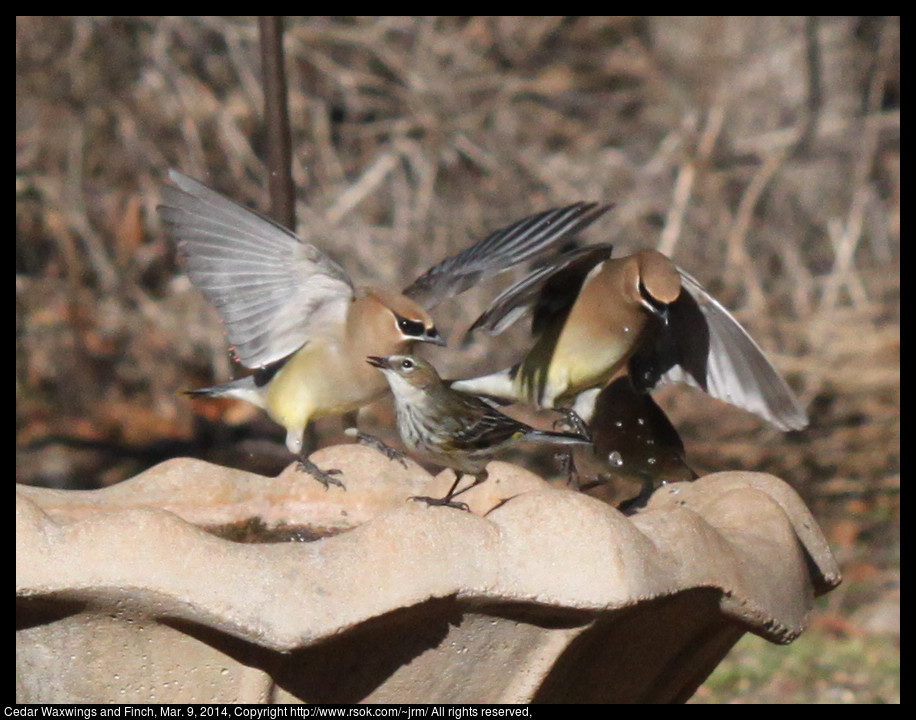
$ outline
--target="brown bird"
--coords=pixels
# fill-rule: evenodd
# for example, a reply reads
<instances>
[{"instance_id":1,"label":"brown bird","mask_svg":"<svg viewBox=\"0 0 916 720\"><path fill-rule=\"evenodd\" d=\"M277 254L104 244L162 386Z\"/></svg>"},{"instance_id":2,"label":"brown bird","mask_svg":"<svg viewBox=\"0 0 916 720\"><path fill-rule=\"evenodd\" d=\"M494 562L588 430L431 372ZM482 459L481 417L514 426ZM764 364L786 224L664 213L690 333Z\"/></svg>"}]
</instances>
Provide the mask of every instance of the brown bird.
<instances>
[{"instance_id":1,"label":"brown bird","mask_svg":"<svg viewBox=\"0 0 916 720\"><path fill-rule=\"evenodd\" d=\"M162 220L179 241L179 249L191 281L220 314L237 359L256 373L224 384L192 391L191 395L238 397L266 410L269 416L287 430L286 445L291 453L298 454L300 467L324 484L344 485L334 477L335 470L322 471L309 460L303 433L312 419L345 413L351 426L355 426L355 411L383 395L388 387L383 377L364 363L367 354L384 355L408 351L416 341L445 345L428 311L441 299L462 293L484 276L494 275L539 255L590 224L609 208L592 203L578 203L533 215L492 234L432 268L402 292L370 287L356 288L344 269L312 244L273 221L222 196L197 181L173 170L169 176L175 186L163 188L164 204L158 208ZM360 433L360 440L374 440Z\"/></svg>"},{"instance_id":2,"label":"brown bird","mask_svg":"<svg viewBox=\"0 0 916 720\"><path fill-rule=\"evenodd\" d=\"M390 385L395 400L398 430L403 443L411 453L422 459L451 468L455 471L456 479L444 498L419 497L413 498L432 504L468 509L463 503L454 502L454 497L487 480L486 464L496 455L505 449L521 442L546 442L565 445L591 444L590 438L581 433L562 433L538 430L504 414L479 398L453 390L443 382L433 366L421 358L408 355L394 355L387 357L370 356L366 359L369 364L381 370ZM472 485L455 492L464 474L475 476Z\"/></svg>"},{"instance_id":3,"label":"brown bird","mask_svg":"<svg viewBox=\"0 0 916 720\"><path fill-rule=\"evenodd\" d=\"M569 482L584 492L607 501L625 499L617 506L622 512L630 512L640 508L657 488L668 483L694 480L698 476L687 463L684 445L676 429L649 393L636 390L629 376L620 376L604 387L598 395L593 415L587 426L594 443L593 447L578 449L564 458L569 476ZM632 489L636 485L636 496L621 498L621 493Z\"/></svg>"},{"instance_id":4,"label":"brown bird","mask_svg":"<svg viewBox=\"0 0 916 720\"><path fill-rule=\"evenodd\" d=\"M647 391L665 383L682 382L698 387L717 398L754 413L784 431L806 427L808 418L789 387L736 319L691 276L659 252L645 249L627 257L611 259L612 245L604 244L574 249L541 264L534 272L501 294L475 322L469 331L481 330L492 335L501 333L527 311L533 312L532 331L537 340L519 365L487 376L453 382L454 389L514 401L523 401L546 407L573 407L582 418L591 419L597 394L615 378L627 374L638 391Z\"/></svg>"}]
</instances>

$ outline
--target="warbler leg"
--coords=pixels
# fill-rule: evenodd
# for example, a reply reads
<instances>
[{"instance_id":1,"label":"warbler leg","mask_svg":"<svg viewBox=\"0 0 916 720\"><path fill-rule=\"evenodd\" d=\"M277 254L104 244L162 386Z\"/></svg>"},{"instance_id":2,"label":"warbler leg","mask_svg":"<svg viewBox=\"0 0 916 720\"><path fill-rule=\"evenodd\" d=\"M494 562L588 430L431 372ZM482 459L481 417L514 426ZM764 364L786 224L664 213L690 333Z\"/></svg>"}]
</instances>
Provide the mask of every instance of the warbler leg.
<instances>
[{"instance_id":1,"label":"warbler leg","mask_svg":"<svg viewBox=\"0 0 916 720\"><path fill-rule=\"evenodd\" d=\"M455 492L458 481L457 479L450 492L448 496L447 496L450 500L456 496L465 493L488 479L488 472L484 469L475 475L473 483L459 491Z\"/></svg>"},{"instance_id":2,"label":"warbler leg","mask_svg":"<svg viewBox=\"0 0 916 720\"><path fill-rule=\"evenodd\" d=\"M470 510L468 504L461 502L448 500L447 498L435 498L427 496L412 496L409 500L424 502L431 506L440 506L449 507L469 512Z\"/></svg>"},{"instance_id":3,"label":"warbler leg","mask_svg":"<svg viewBox=\"0 0 916 720\"><path fill-rule=\"evenodd\" d=\"M466 503L452 501L455 496L475 486L486 479L486 471L481 472L484 478L480 479L480 475L476 476L474 483L463 490L456 492L456 489L463 476L462 472L455 470L456 477L454 482L446 495L441 498L434 498L427 496L412 496L410 499L414 501L421 501L433 506L442 506L451 507L469 512L469 508Z\"/></svg>"}]
</instances>

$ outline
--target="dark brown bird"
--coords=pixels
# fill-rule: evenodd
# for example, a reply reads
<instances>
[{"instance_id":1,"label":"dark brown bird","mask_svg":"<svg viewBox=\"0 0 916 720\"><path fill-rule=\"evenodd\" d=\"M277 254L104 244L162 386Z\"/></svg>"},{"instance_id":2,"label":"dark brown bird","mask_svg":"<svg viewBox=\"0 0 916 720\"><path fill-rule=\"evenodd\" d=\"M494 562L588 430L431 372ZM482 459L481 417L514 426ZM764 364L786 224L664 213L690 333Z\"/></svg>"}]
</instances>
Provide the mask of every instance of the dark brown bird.
<instances>
[{"instance_id":1,"label":"dark brown bird","mask_svg":"<svg viewBox=\"0 0 916 720\"><path fill-rule=\"evenodd\" d=\"M609 502L620 502L618 509L629 512L639 509L657 488L668 483L695 480L697 475L687 462L685 447L675 427L649 393L636 390L629 376L620 376L604 387L598 395L592 417L587 426L595 446L572 450L564 459L569 473L569 482L584 492Z\"/></svg>"}]
</instances>

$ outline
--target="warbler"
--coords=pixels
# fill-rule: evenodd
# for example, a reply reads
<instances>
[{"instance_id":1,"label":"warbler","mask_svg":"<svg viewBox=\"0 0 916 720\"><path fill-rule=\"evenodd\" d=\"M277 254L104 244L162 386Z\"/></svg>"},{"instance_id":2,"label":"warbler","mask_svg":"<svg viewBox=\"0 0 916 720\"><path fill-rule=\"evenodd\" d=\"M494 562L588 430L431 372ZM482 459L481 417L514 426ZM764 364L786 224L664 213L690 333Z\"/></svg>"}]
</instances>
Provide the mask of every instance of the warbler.
<instances>
[{"instance_id":1,"label":"warbler","mask_svg":"<svg viewBox=\"0 0 916 720\"><path fill-rule=\"evenodd\" d=\"M428 311L441 299L464 292L482 277L497 274L547 251L599 218L609 206L581 202L527 217L496 232L430 269L402 292L373 287L356 287L343 268L318 248L277 223L226 198L197 181L173 170L169 173L174 186L164 187L160 218L179 241L179 250L191 281L220 314L237 359L255 373L224 384L192 391L193 395L238 397L266 410L269 416L287 430L286 447L299 457L299 466L324 484L343 487L334 470L322 470L309 460L304 434L311 419L342 414L350 427L356 427L355 412L388 391L384 378L365 364L365 356L408 352L415 342L446 344ZM361 441L375 440L359 433Z\"/></svg>"},{"instance_id":2,"label":"warbler","mask_svg":"<svg viewBox=\"0 0 916 720\"><path fill-rule=\"evenodd\" d=\"M413 498L432 504L467 509L466 504L454 501L455 497L487 480L486 464L496 455L519 442L545 442L564 445L590 444L592 439L582 432L566 433L539 430L504 414L479 398L456 391L447 386L430 363L416 356L399 354L385 357L371 356L366 359L369 364L381 370L390 385L395 402L398 430L403 443L418 458L451 468L455 471L455 482L443 498L419 497ZM456 490L464 474L474 475L473 483L461 490Z\"/></svg>"}]
</instances>

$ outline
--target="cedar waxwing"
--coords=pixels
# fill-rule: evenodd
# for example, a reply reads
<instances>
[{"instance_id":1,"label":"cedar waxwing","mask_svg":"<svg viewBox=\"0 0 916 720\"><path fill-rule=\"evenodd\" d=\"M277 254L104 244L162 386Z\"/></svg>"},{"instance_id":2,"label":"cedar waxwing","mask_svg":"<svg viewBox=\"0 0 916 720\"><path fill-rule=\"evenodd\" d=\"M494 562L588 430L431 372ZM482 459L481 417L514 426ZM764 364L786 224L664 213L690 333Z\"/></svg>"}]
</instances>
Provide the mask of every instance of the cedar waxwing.
<instances>
[{"instance_id":1,"label":"cedar waxwing","mask_svg":"<svg viewBox=\"0 0 916 720\"><path fill-rule=\"evenodd\" d=\"M783 430L802 429L809 420L791 390L741 325L697 281L662 254L648 249L620 259L611 259L611 245L603 244L574 249L540 265L535 271L501 294L468 331L480 329L492 335L500 333L527 311L533 311L532 332L538 339L519 365L488 376L453 382L454 389L514 401L525 401L545 407L573 407L581 417L591 421L598 392L618 376L628 374L636 390L647 391L664 383L683 382L703 389L712 396L754 413Z\"/></svg>"},{"instance_id":2,"label":"cedar waxwing","mask_svg":"<svg viewBox=\"0 0 916 720\"><path fill-rule=\"evenodd\" d=\"M408 352L414 342L446 344L427 311L441 299L465 291L484 275L493 275L540 254L590 224L609 208L595 204L578 203L528 217L495 233L427 271L402 293L376 288L356 288L344 270L318 248L277 223L218 194L197 181L173 170L169 176L176 187L164 187L160 217L177 238L189 279L220 314L236 358L256 373L221 385L192 391L194 395L238 397L266 410L269 416L287 430L286 444L289 451L299 456L300 466L324 484L344 485L332 476L337 470L322 471L309 460L303 434L310 420L330 415L349 414L382 396L389 389L381 374L366 365L365 356Z\"/></svg>"},{"instance_id":3,"label":"cedar waxwing","mask_svg":"<svg viewBox=\"0 0 916 720\"><path fill-rule=\"evenodd\" d=\"M541 431L503 414L481 399L451 389L441 379L433 366L424 360L411 355L394 355L387 357L370 356L366 359L369 364L381 370L390 385L395 400L398 430L404 445L419 458L451 468L455 471L456 479L444 498L416 497L426 503L468 509L463 503L453 501L454 497L485 481L487 477L486 466L490 459L503 450L519 442L545 442L567 445L590 444L591 440L584 434ZM459 491L455 490L464 474L474 475L474 483Z\"/></svg>"}]
</instances>

